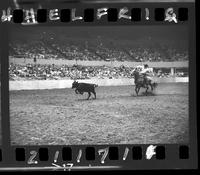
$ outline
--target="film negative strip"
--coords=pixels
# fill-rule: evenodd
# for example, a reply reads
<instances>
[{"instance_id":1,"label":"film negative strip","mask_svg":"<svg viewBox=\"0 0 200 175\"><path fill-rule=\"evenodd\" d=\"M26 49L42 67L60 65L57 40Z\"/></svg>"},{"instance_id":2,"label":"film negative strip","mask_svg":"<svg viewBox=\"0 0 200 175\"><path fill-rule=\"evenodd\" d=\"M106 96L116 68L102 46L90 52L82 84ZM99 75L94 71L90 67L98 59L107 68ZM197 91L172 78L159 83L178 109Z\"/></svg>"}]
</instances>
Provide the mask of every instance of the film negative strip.
<instances>
[{"instance_id":1,"label":"film negative strip","mask_svg":"<svg viewBox=\"0 0 200 175\"><path fill-rule=\"evenodd\" d=\"M90 1L61 1L48 0L44 1L14 0L1 3L1 25L0 29L1 78L0 157L0 171L25 170L59 170L63 171L84 170L133 170L178 169L197 169L197 140L196 85L195 4L193 0L169 2L165 1Z\"/></svg>"}]
</instances>

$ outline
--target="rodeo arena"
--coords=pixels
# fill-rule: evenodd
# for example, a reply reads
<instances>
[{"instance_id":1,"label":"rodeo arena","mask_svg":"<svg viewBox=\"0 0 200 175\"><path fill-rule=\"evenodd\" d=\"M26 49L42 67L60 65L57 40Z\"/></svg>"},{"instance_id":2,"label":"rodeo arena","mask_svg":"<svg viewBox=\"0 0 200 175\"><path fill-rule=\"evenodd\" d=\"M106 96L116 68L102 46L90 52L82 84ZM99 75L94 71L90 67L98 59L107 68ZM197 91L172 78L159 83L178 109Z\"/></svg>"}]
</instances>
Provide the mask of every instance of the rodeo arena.
<instances>
[{"instance_id":1,"label":"rodeo arena","mask_svg":"<svg viewBox=\"0 0 200 175\"><path fill-rule=\"evenodd\" d=\"M89 144L162 144L185 143L189 142L188 123L189 118L188 95L188 85L189 79L188 64L189 56L187 48L181 40L177 43L169 39L161 39L150 36L143 35L134 40L126 38L121 39L113 38L111 33L105 36L101 33L92 37L89 31L86 36L70 36L62 32L62 36L49 30L45 29L45 31L35 32L23 32L23 37L14 32L9 44L9 74L10 108L11 140L12 144L17 145L66 145Z\"/></svg>"}]
</instances>

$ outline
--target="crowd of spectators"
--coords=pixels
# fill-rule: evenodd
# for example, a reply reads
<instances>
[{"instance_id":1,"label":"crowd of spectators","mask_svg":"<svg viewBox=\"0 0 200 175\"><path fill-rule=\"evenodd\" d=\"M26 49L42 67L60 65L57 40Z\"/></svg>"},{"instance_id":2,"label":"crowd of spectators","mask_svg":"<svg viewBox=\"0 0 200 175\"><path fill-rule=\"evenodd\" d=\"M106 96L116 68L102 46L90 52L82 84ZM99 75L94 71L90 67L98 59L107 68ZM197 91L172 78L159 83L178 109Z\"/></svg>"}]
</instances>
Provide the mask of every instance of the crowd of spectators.
<instances>
[{"instance_id":1,"label":"crowd of spectators","mask_svg":"<svg viewBox=\"0 0 200 175\"><path fill-rule=\"evenodd\" d=\"M31 58L35 57L39 59L41 58L46 59L56 59L79 60L89 60L112 61L132 61L139 62L150 61L154 62L159 61L181 61L188 60L188 53L185 49L179 50L174 48L167 45L155 45L155 47L144 47L135 45L132 47L118 47L115 45L110 45L110 47L102 43L97 45L91 44L88 46L87 42L81 44L79 43L63 42L52 39L46 40L34 41L26 43L14 42L10 44L10 56L14 57Z\"/></svg>"},{"instance_id":2,"label":"crowd of spectators","mask_svg":"<svg viewBox=\"0 0 200 175\"><path fill-rule=\"evenodd\" d=\"M188 60L188 53L185 51L179 52L175 49L171 48L167 48L163 51L161 51L158 49L140 48L136 48L138 49L133 49L129 50L130 55L133 57L134 57L135 61L140 62L151 61L149 62L166 61L183 61Z\"/></svg>"},{"instance_id":3,"label":"crowd of spectators","mask_svg":"<svg viewBox=\"0 0 200 175\"><path fill-rule=\"evenodd\" d=\"M61 56L55 50L45 46L46 45L42 42L31 42L29 43L11 43L10 46L10 56L22 57L22 58L26 57L27 58L31 58L35 57L39 59L55 59Z\"/></svg>"},{"instance_id":4,"label":"crowd of spectators","mask_svg":"<svg viewBox=\"0 0 200 175\"><path fill-rule=\"evenodd\" d=\"M132 76L131 74L133 69L134 68L122 66L118 67L98 66L85 66L75 65L71 66L63 65L57 65L51 64L53 65L32 64L20 65L11 63L9 67L9 79L12 80L46 80L77 79L90 79L94 78L103 79L107 78L111 79L126 78L131 78ZM162 72L162 70L159 70L154 72L154 76L161 77L167 77L171 76L169 72ZM184 72L178 72L180 73L176 75L178 76L184 76Z\"/></svg>"},{"instance_id":5,"label":"crowd of spectators","mask_svg":"<svg viewBox=\"0 0 200 175\"><path fill-rule=\"evenodd\" d=\"M81 66L55 65L50 63L57 59L93 61L121 61L144 62L177 61L183 61L188 60L188 53L186 49L179 49L170 43L160 44L162 43L153 44L150 42L145 45L143 40L141 44L137 43L131 44L123 43L107 40L106 42L100 41L95 42L93 41L77 40L55 39L51 37L49 38L42 38L39 40L32 40L27 42L17 41L11 42L9 46L9 53L10 57L15 58L33 59L34 60L41 59L54 60L46 64L37 64L36 60L34 64L25 64L23 65L11 63L9 69L10 80L23 80L21 79L29 80L64 79L80 79L103 78L130 78L131 74L132 68L121 66L122 67L92 66ZM155 76L162 77L168 77L172 75L168 72L160 70L155 72ZM177 72L175 76L185 76L184 72Z\"/></svg>"},{"instance_id":6,"label":"crowd of spectators","mask_svg":"<svg viewBox=\"0 0 200 175\"><path fill-rule=\"evenodd\" d=\"M136 49L130 49L129 52L132 57L138 62L151 61L163 61L161 54L160 52L159 54L159 52L155 50L156 51L153 51L147 48L138 48Z\"/></svg>"}]
</instances>

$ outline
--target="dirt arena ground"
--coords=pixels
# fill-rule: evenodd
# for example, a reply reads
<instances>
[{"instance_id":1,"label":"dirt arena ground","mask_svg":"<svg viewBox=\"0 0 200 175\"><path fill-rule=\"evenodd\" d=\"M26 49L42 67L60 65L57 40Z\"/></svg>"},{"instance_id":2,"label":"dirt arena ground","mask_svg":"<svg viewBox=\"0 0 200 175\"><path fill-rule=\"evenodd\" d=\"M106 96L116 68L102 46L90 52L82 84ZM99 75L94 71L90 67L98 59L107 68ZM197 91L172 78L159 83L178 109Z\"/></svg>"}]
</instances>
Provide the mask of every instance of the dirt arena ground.
<instances>
[{"instance_id":1,"label":"dirt arena ground","mask_svg":"<svg viewBox=\"0 0 200 175\"><path fill-rule=\"evenodd\" d=\"M140 96L136 97L133 86L123 86L101 87L96 88L97 95L97 99L85 100L88 94L80 95L75 94L74 89L35 90L21 91L10 91L10 111L11 133L11 141L13 145L61 145L84 144L151 144L166 143L170 144L175 143L186 143L189 141L188 114L188 83L170 83L168 84L159 84L154 95L144 96L141 91Z\"/></svg>"}]
</instances>

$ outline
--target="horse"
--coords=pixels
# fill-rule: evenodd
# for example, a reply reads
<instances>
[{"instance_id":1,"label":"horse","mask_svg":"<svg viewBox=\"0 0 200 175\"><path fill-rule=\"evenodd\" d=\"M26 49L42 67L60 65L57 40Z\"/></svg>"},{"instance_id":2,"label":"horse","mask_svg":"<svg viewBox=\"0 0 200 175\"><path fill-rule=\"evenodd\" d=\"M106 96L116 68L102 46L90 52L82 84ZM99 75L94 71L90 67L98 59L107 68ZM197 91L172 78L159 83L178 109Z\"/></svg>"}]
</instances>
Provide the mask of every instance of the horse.
<instances>
[{"instance_id":1,"label":"horse","mask_svg":"<svg viewBox=\"0 0 200 175\"><path fill-rule=\"evenodd\" d=\"M154 82L154 83L151 82L153 81L145 77L145 75L143 76L141 76L137 70L134 70L132 74L133 75L135 80L134 79L135 85L135 91L138 97L138 94L141 87L146 88L146 96L150 85L151 88L151 91L153 91L153 89L157 87L157 83Z\"/></svg>"}]
</instances>

